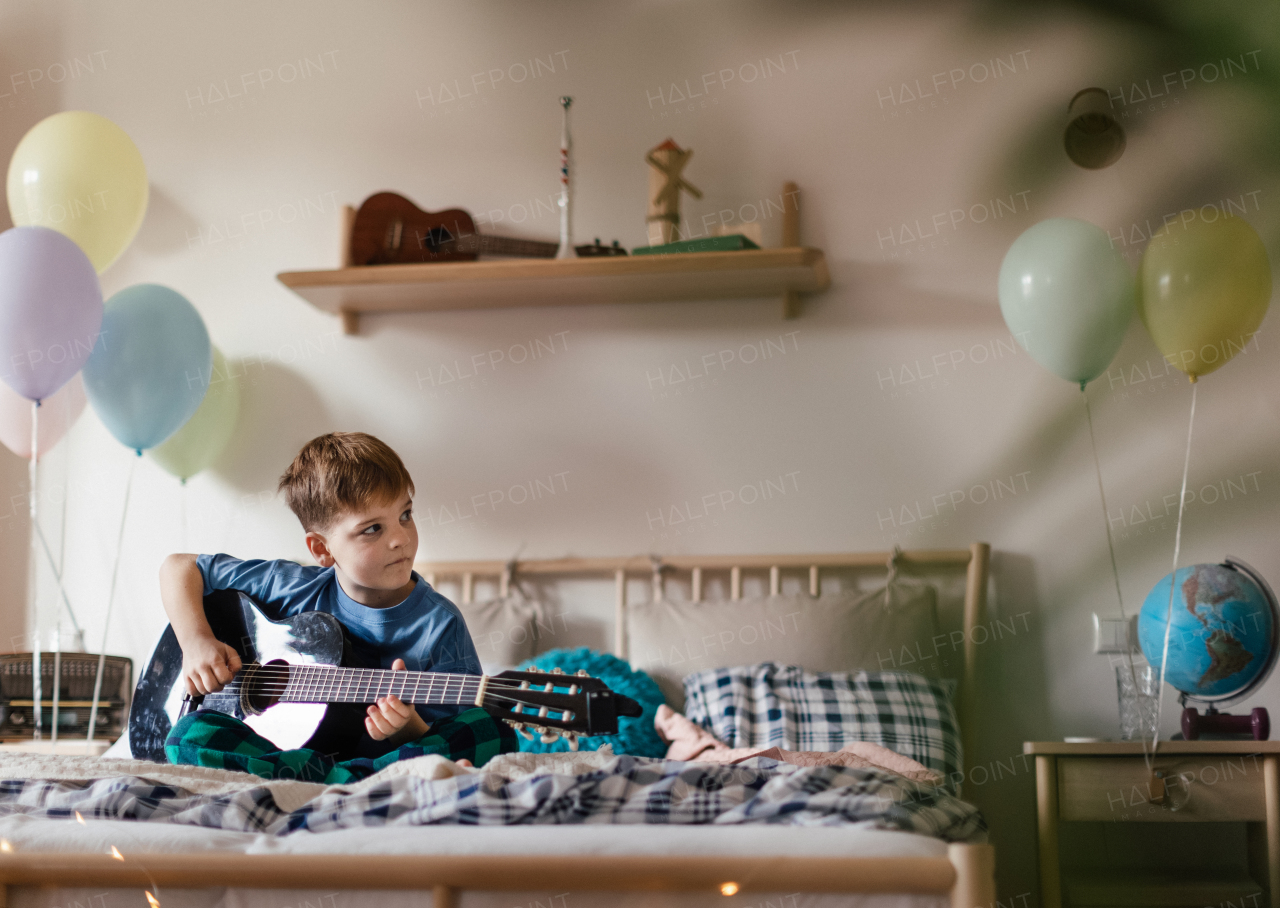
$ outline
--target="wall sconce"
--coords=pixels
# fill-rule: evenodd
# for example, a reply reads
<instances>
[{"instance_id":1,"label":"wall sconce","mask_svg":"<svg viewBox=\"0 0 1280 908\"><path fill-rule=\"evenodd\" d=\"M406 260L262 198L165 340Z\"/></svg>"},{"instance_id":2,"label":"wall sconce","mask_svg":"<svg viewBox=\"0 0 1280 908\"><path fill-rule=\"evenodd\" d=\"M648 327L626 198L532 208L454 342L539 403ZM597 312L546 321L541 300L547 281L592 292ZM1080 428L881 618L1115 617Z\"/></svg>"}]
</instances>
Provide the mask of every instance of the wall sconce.
<instances>
[{"instance_id":1,"label":"wall sconce","mask_svg":"<svg viewBox=\"0 0 1280 908\"><path fill-rule=\"evenodd\" d=\"M1124 129L1114 117L1108 93L1103 89L1094 87L1079 91L1070 102L1068 122L1064 135L1064 144L1067 155L1078 166L1088 169L1102 169L1116 162L1125 150L1126 141Z\"/></svg>"}]
</instances>

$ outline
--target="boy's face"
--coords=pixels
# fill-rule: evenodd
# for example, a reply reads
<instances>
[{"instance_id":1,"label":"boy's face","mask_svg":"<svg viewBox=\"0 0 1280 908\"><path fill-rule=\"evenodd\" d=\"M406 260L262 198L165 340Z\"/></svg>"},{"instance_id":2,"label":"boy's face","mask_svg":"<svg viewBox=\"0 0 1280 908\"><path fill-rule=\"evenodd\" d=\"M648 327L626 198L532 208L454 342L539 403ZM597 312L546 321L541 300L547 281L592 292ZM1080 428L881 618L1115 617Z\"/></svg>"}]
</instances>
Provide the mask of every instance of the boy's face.
<instances>
[{"instance_id":1,"label":"boy's face","mask_svg":"<svg viewBox=\"0 0 1280 908\"><path fill-rule=\"evenodd\" d=\"M411 576L418 545L418 536L412 513L412 500L407 491L381 504L372 504L343 514L324 532L307 532L306 541L311 554L322 567L335 566L345 591L355 600L375 607L389 605L399 601L385 601L389 595L407 595L414 583Z\"/></svg>"}]
</instances>

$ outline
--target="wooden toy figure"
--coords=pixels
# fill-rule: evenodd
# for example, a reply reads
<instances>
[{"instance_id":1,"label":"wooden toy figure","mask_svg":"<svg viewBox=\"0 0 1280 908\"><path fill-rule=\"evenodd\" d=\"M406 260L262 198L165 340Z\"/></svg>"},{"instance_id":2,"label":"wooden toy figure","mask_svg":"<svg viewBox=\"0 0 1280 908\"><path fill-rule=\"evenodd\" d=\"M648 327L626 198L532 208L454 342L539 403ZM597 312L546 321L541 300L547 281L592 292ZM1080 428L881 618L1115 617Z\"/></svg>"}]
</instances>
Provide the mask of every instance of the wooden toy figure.
<instances>
[{"instance_id":1,"label":"wooden toy figure","mask_svg":"<svg viewBox=\"0 0 1280 908\"><path fill-rule=\"evenodd\" d=\"M698 199L702 198L702 192L682 178L681 173L693 154L692 150L682 149L669 138L646 153L646 161L650 165L649 180L649 199L647 219L649 245L659 245L674 242L678 237L680 193L683 189Z\"/></svg>"}]
</instances>

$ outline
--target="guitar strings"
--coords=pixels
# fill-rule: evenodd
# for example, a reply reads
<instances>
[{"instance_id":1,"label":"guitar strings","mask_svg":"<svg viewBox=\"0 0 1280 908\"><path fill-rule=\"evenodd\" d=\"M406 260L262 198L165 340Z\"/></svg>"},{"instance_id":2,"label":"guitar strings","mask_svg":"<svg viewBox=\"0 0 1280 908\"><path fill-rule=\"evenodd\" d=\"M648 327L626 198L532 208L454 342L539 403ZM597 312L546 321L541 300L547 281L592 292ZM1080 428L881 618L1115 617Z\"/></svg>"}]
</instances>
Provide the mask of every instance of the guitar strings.
<instances>
[{"instance_id":1,"label":"guitar strings","mask_svg":"<svg viewBox=\"0 0 1280 908\"><path fill-rule=\"evenodd\" d=\"M318 688L327 687L351 686L357 684L365 684L375 687L380 687L388 683L378 679L362 678L334 679L298 678L294 677L287 680L278 679L255 679L255 685L265 689L283 686L299 687L306 686ZM462 686L478 686L481 682L477 675L474 681L456 682L429 681L425 683L414 679L408 679L408 683L423 687L441 687L457 685ZM521 689L516 685L490 683L490 689L513 690ZM245 683L240 679L236 678L226 686ZM527 689L540 690L541 686ZM407 687L398 684L393 686Z\"/></svg>"},{"instance_id":2,"label":"guitar strings","mask_svg":"<svg viewBox=\"0 0 1280 908\"><path fill-rule=\"evenodd\" d=\"M390 670L311 666L260 666L259 672L272 676L252 685L256 692L266 695L318 693L330 687L335 693L340 687L358 685L381 687L383 680L395 682L396 678L386 678L384 674L392 674ZM452 673L408 673L402 693L408 694L407 685L411 679L414 683L414 698L421 692L422 681L413 675L431 675L427 682L426 695L432 698L435 685L441 684L440 697L455 697L461 702L471 699L478 693L483 679L477 676ZM485 692L492 695L492 700L519 703L519 698L503 696L498 692L528 690L540 693L548 693L536 687L521 688L519 683L490 678ZM238 677L216 693L239 694L244 690L244 680ZM449 690L456 681L459 685L456 691ZM566 682L560 686L566 687L574 682ZM575 676L558 676L567 679Z\"/></svg>"},{"instance_id":3,"label":"guitar strings","mask_svg":"<svg viewBox=\"0 0 1280 908\"><path fill-rule=\"evenodd\" d=\"M431 684L442 683L479 684L485 676L459 673L393 671L386 669L371 669L311 664L303 665L279 665L251 663L246 668L256 668L259 674L275 676L295 677L301 681L326 684L343 683L349 680L395 680L401 678L419 683L426 677ZM561 674L548 674L559 687L581 686L580 682L587 679L580 676ZM509 689L518 689L521 683L488 675L489 687ZM239 674L231 683L243 681Z\"/></svg>"},{"instance_id":4,"label":"guitar strings","mask_svg":"<svg viewBox=\"0 0 1280 908\"><path fill-rule=\"evenodd\" d=\"M424 694L433 702L444 704L446 699L436 700L436 697L450 699L457 698L458 702L473 700L480 689L479 685L470 685L453 690L443 689L434 694L430 689L411 692L406 690L396 695L415 699L420 694ZM289 694L305 695L311 693L321 694L322 688L291 688L287 685L259 686L255 685L250 688L256 694L283 696ZM505 696L497 691L520 689L507 687L494 688L490 687L485 690L485 698L515 703L521 698ZM215 694L239 695L244 689L242 685L229 684ZM373 702L361 700L330 700L324 698L315 702ZM531 689L535 693L556 693L543 691L539 689Z\"/></svg>"},{"instance_id":5,"label":"guitar strings","mask_svg":"<svg viewBox=\"0 0 1280 908\"><path fill-rule=\"evenodd\" d=\"M350 684L338 684L331 682L305 684L303 683L273 681L269 683L253 683L249 686L255 691L266 694L305 693L317 693L327 690L335 692L341 689L353 689L360 687L376 690L382 688L381 684L364 684L357 682ZM455 687L451 684L440 686L438 692L439 696L473 696L480 691L480 682L466 682ZM490 684L486 688L486 694L493 693L498 697L500 691L521 691L519 686ZM429 683L424 687L419 683L415 683L413 695L424 693L430 696L437 692L437 685ZM238 693L246 687L242 682L233 681L216 693ZM529 691L537 693L549 693L539 688L528 688ZM405 694L409 693L408 686L400 689Z\"/></svg>"},{"instance_id":6,"label":"guitar strings","mask_svg":"<svg viewBox=\"0 0 1280 908\"><path fill-rule=\"evenodd\" d=\"M573 709L562 706L550 706L544 703L533 703L520 699L485 692L485 702L497 707L498 703L509 704L512 714L518 716L528 716L539 720L568 721L566 716L573 715ZM455 703L440 701L419 704L419 706L460 706L460 704L474 702L472 695L457 694L460 699ZM520 712L524 709L540 709L546 706L549 713L559 713L559 716L540 716L534 712ZM299 701L282 701L286 703L310 703L314 702L355 703L363 704L367 701L307 701L306 698ZM227 686L217 693L236 693Z\"/></svg>"},{"instance_id":7,"label":"guitar strings","mask_svg":"<svg viewBox=\"0 0 1280 908\"><path fill-rule=\"evenodd\" d=\"M375 678L390 679L406 678L410 680L419 680L426 675L438 683L479 682L483 676L479 675L421 672L408 672L373 669L367 670L356 670L340 675L336 673L314 671L308 666L283 666L267 665L255 666L260 675L287 676L315 681L339 682L359 678L366 680ZM492 683L510 683L491 678ZM251 663L247 668L255 668Z\"/></svg>"},{"instance_id":8,"label":"guitar strings","mask_svg":"<svg viewBox=\"0 0 1280 908\"><path fill-rule=\"evenodd\" d=\"M493 692L494 688L486 688L485 700L513 704L513 713L541 719L551 719L556 722L565 720L554 716L538 716L536 714L516 712L516 708L527 709L541 709L544 705L552 712L568 715L573 712L570 708L530 702L525 699L505 696ZM464 688L453 695L459 698L457 703L472 702L475 694L479 692L479 683L468 689ZM233 681L215 694L239 695L242 687ZM326 700L311 701L303 699L296 701L282 701L302 703L312 702L361 703L369 702L362 700L338 700L334 701ZM447 701L436 701L419 704L422 705L452 705ZM506 686L497 687L498 690L521 690L518 686ZM283 695L289 692L286 684L283 690L269 691ZM254 688L257 693L268 693L267 688ZM532 692L547 693L537 688L530 688ZM441 692L440 697L451 696L446 692Z\"/></svg>"},{"instance_id":9,"label":"guitar strings","mask_svg":"<svg viewBox=\"0 0 1280 908\"><path fill-rule=\"evenodd\" d=\"M539 693L548 693L536 687L523 688L517 683L489 678L485 700L494 703L512 704L510 711L513 716L554 724L571 722L574 712L568 708L530 702L526 699L504 696L497 691L517 691L526 690ZM476 676L442 673L413 673L423 675L430 674L437 678L445 675L446 685L440 697L456 697L458 703L471 702L480 689L482 679ZM260 668L277 677L295 672L311 670L312 674L329 673L317 666L269 666ZM254 688L260 693L284 695L289 692L290 681L276 681ZM242 680L238 676L217 694L238 695L244 690ZM316 685L316 678L309 679L312 683L312 690L318 690L324 685L333 683L332 672L331 678ZM451 695L448 686L455 679L461 679L459 690ZM346 672L388 672L388 670L368 669L345 669ZM545 715L523 710L539 710L546 707L549 713ZM427 697L431 698L433 682L428 683ZM317 702L351 702L362 703L365 701L331 701L321 700ZM303 700L283 702L309 702ZM306 690L296 692L306 694ZM429 702L421 705L433 705Z\"/></svg>"},{"instance_id":10,"label":"guitar strings","mask_svg":"<svg viewBox=\"0 0 1280 908\"><path fill-rule=\"evenodd\" d=\"M374 677L315 678L294 677L294 672L270 672L275 678L255 679L251 682L255 689L268 692L280 692L288 690L322 690L326 688L336 690L343 687L363 686L379 688L388 681ZM428 693L438 686L446 692L456 684L459 692L477 690L482 682L481 676L456 675L442 681L437 678L424 683ZM490 679L486 687L490 691L513 691L526 690L546 692L540 685L522 689L519 684ZM407 690L410 681L418 692L423 689L423 681L411 677L406 679L404 684L395 684L395 679L390 679L389 689L397 686ZM244 680L236 677L219 691L238 690L244 686ZM571 683L565 683L557 686L569 687Z\"/></svg>"},{"instance_id":11,"label":"guitar strings","mask_svg":"<svg viewBox=\"0 0 1280 908\"><path fill-rule=\"evenodd\" d=\"M485 700L500 703L512 704L514 713L515 707L533 709L541 709L544 705L552 712L564 714L573 712L567 707L550 705L530 702L524 699L505 696L486 690ZM473 702L475 693L479 690L478 685L470 691L461 691L456 694L458 698L457 704ZM314 702L363 703L368 702L363 700L354 700L350 701L342 700L332 701L324 700L312 701L303 699L295 701L290 700L282 702L294 702L301 703ZM216 693L221 694L237 694L241 691L229 685ZM445 701L425 702L418 705L455 705ZM553 715L538 718L555 718ZM534 715L526 713L517 713L523 715ZM519 689L517 688L501 688L505 689Z\"/></svg>"}]
</instances>

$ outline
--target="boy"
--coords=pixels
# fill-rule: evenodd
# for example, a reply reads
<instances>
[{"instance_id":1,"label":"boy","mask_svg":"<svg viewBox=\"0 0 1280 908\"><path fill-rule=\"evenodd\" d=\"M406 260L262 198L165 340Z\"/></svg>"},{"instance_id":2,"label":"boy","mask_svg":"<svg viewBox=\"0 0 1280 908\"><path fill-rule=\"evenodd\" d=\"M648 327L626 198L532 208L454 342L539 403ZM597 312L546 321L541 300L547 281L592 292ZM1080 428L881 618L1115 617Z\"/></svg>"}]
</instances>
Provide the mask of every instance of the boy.
<instances>
[{"instance_id":1,"label":"boy","mask_svg":"<svg viewBox=\"0 0 1280 908\"><path fill-rule=\"evenodd\" d=\"M459 610L412 570L418 542L412 514L413 483L399 456L382 441L363 433L332 433L307 442L279 481L279 489L304 528L306 546L319 567L302 566L290 561L241 561L226 555L170 554L160 570L161 598L183 653L182 676L189 694L209 694L221 689L242 666L234 648L216 639L204 615L202 597L218 589L239 589L255 599L268 619L278 620L316 609L338 617L356 647L381 668L481 674L478 657ZM399 759L437 753L467 765L479 765L498 753L518 750L514 730L479 708L411 706L390 695L364 710L362 733L353 721L348 739L325 742L324 748L283 751L235 718L212 710L198 710L177 721L164 747L170 762L242 770L269 778L284 777L335 784L358 780Z\"/></svg>"}]
</instances>

